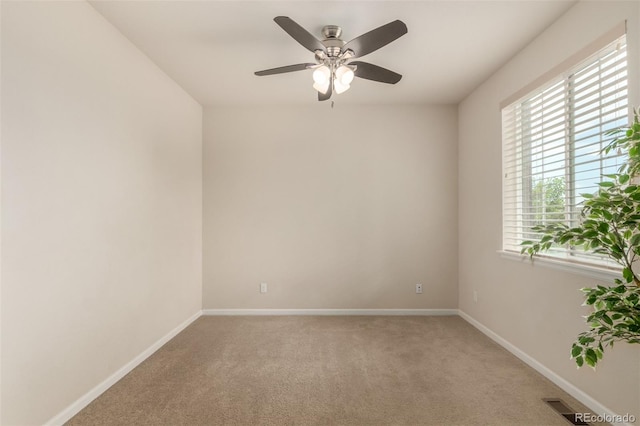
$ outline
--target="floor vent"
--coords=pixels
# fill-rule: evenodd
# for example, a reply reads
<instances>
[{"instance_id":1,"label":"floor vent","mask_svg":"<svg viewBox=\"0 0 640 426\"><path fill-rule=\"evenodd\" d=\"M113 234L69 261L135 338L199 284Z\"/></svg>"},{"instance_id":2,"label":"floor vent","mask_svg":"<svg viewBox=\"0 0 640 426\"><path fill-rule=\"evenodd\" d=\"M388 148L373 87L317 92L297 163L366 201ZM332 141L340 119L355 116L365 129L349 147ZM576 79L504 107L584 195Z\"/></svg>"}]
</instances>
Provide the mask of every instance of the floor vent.
<instances>
[{"instance_id":1,"label":"floor vent","mask_svg":"<svg viewBox=\"0 0 640 426\"><path fill-rule=\"evenodd\" d=\"M561 399L555 398L543 398L544 403L545 402L553 409L567 420L570 424L575 425L588 425L590 424L585 422L576 415L575 411L565 404Z\"/></svg>"}]
</instances>

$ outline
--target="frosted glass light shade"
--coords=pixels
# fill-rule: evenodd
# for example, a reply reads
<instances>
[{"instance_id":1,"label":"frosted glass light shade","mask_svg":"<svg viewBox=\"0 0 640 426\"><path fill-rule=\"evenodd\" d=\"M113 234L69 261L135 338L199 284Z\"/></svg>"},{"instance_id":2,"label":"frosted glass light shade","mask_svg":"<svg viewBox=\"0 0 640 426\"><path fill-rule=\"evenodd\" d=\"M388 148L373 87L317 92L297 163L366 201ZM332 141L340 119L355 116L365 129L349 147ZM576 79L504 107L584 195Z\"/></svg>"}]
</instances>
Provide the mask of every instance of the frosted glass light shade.
<instances>
[{"instance_id":1,"label":"frosted glass light shade","mask_svg":"<svg viewBox=\"0 0 640 426\"><path fill-rule=\"evenodd\" d=\"M353 80L355 75L353 70L349 66L341 65L335 72L336 80L340 82L343 86L349 86Z\"/></svg>"},{"instance_id":2,"label":"frosted glass light shade","mask_svg":"<svg viewBox=\"0 0 640 426\"><path fill-rule=\"evenodd\" d=\"M329 67L322 65L314 70L313 75L314 85L313 83L313 88L322 94L326 94L328 90L331 83L331 71Z\"/></svg>"},{"instance_id":3,"label":"frosted glass light shade","mask_svg":"<svg viewBox=\"0 0 640 426\"><path fill-rule=\"evenodd\" d=\"M328 79L327 81L321 84L316 82L313 84L313 88L319 92L323 94L326 94L328 90L330 83L330 82Z\"/></svg>"},{"instance_id":4,"label":"frosted glass light shade","mask_svg":"<svg viewBox=\"0 0 640 426\"><path fill-rule=\"evenodd\" d=\"M336 78L334 81L334 89L337 94L340 94L346 91L350 88L350 85L348 84L343 84L340 80Z\"/></svg>"},{"instance_id":5,"label":"frosted glass light shade","mask_svg":"<svg viewBox=\"0 0 640 426\"><path fill-rule=\"evenodd\" d=\"M330 71L329 67L328 67L324 65L315 69L313 73L313 78L314 82L318 84L323 85L330 80L331 71Z\"/></svg>"}]
</instances>

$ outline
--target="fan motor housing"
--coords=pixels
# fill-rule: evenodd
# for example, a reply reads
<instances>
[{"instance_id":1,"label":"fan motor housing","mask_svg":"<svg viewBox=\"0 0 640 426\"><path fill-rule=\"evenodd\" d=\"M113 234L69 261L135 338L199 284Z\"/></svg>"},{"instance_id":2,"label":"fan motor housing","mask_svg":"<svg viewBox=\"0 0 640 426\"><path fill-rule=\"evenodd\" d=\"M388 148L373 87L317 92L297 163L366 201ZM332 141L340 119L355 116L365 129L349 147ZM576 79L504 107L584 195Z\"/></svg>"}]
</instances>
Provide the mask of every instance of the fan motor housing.
<instances>
[{"instance_id":1,"label":"fan motor housing","mask_svg":"<svg viewBox=\"0 0 640 426\"><path fill-rule=\"evenodd\" d=\"M326 48L328 56L333 57L338 56L341 52L343 45L344 47L345 42L340 39L342 31L341 27L334 25L327 25L322 28L322 34L325 38L322 42Z\"/></svg>"}]
</instances>

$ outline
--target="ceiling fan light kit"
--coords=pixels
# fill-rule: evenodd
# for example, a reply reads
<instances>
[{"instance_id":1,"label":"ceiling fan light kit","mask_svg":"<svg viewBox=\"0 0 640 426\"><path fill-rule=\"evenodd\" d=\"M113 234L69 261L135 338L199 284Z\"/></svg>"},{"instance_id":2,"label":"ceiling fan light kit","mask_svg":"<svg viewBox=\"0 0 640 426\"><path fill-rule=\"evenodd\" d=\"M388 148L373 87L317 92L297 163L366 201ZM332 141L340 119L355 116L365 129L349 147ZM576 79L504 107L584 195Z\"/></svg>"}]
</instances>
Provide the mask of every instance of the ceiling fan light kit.
<instances>
[{"instance_id":1,"label":"ceiling fan light kit","mask_svg":"<svg viewBox=\"0 0 640 426\"><path fill-rule=\"evenodd\" d=\"M318 100L322 101L330 99L333 93L340 94L348 90L355 77L390 84L394 84L401 80L401 75L387 69L363 61L350 61L355 58L364 56L388 44L407 33L407 27L402 21L396 20L366 33L346 43L340 39L342 30L339 26L331 25L324 26L321 32L325 39L320 41L289 17L279 16L273 19L280 27L305 48L314 54L316 63L303 63L254 72L258 76L263 76L312 69L313 87L318 93Z\"/></svg>"}]
</instances>

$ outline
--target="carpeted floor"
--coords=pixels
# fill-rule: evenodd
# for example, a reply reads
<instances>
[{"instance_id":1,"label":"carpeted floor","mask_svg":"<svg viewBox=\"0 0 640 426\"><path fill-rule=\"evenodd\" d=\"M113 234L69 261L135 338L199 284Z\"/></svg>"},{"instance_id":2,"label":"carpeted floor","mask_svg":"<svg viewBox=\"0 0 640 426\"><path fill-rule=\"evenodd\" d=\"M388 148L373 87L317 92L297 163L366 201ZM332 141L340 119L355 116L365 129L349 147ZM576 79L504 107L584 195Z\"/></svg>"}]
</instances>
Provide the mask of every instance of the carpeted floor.
<instances>
[{"instance_id":1,"label":"carpeted floor","mask_svg":"<svg viewBox=\"0 0 640 426\"><path fill-rule=\"evenodd\" d=\"M578 412L589 411L571 397L458 317L334 316L201 317L69 421L68 425L507 425L568 425L567 421L540 400L545 397L559 397Z\"/></svg>"}]
</instances>

